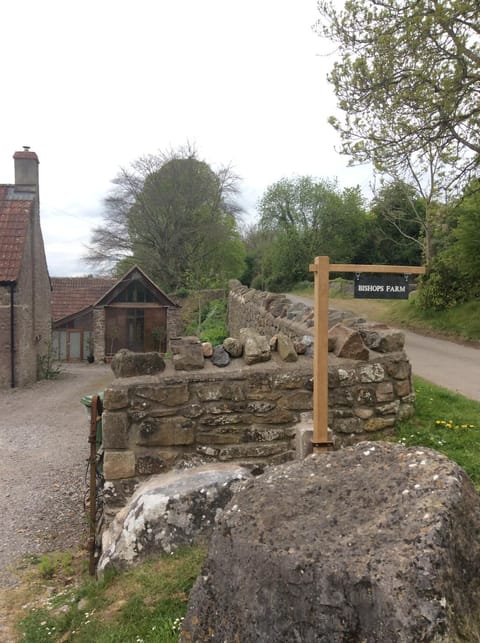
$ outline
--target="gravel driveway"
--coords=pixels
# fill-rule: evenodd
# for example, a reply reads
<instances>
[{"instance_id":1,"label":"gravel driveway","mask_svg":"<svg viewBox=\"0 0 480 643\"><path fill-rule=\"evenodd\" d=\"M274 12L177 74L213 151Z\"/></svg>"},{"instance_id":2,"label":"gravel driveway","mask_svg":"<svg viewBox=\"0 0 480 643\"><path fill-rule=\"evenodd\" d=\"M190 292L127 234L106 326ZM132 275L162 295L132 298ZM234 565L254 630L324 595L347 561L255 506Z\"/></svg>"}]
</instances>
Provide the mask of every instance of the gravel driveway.
<instances>
[{"instance_id":1,"label":"gravel driveway","mask_svg":"<svg viewBox=\"0 0 480 643\"><path fill-rule=\"evenodd\" d=\"M28 387L0 391L0 589L15 585L14 564L25 554L64 550L86 543L87 527L83 507L85 473L89 454L88 436L89 421L86 409L79 401L83 395L102 390L114 379L110 367L104 364L65 364L59 377L53 380L44 380Z\"/></svg>"}]
</instances>

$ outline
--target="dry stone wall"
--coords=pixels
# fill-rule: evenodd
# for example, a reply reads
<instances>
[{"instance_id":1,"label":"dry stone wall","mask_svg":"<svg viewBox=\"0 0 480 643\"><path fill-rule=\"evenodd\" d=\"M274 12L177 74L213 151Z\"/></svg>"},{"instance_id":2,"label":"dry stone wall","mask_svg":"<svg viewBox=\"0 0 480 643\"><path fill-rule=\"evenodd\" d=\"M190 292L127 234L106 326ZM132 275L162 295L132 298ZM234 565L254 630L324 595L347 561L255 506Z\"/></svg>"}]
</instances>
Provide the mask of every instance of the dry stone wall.
<instances>
[{"instance_id":1,"label":"dry stone wall","mask_svg":"<svg viewBox=\"0 0 480 643\"><path fill-rule=\"evenodd\" d=\"M269 361L248 366L245 357L232 358L227 366L218 369L209 358L201 370L189 371L175 370L173 361L168 360L163 373L119 378L105 391L103 433L106 512L112 516L144 477L176 468L211 462L237 462L259 473L267 466L296 458L295 438L299 425L312 428L313 388L313 358L308 353L291 362L283 361L277 351ZM368 360L346 359L332 352L329 356L329 424L336 446L348 445L392 430L397 421L412 414L414 399L410 365L397 333L389 333L385 326L375 330L358 320L350 320L350 327L357 329L365 341ZM229 301L230 333L241 338L239 324L253 326L269 338L279 330L296 341L305 341L313 323L311 310L297 308L274 295L252 291L234 282Z\"/></svg>"}]
</instances>

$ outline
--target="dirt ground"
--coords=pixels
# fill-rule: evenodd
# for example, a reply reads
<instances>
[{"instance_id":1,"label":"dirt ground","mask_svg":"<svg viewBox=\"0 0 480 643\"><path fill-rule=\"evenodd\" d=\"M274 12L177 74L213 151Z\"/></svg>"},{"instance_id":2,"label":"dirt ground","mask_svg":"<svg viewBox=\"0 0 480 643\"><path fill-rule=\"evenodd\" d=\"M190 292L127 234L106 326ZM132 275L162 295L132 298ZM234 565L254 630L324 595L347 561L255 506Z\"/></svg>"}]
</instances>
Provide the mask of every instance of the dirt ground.
<instances>
[{"instance_id":1,"label":"dirt ground","mask_svg":"<svg viewBox=\"0 0 480 643\"><path fill-rule=\"evenodd\" d=\"M89 451L88 439L89 419L86 408L80 402L81 396L103 390L114 377L110 367L104 364L64 364L58 378L39 382L28 387L0 391L0 590L16 584L15 566L25 554L65 550L86 544L87 526L83 506L86 470Z\"/></svg>"}]
</instances>

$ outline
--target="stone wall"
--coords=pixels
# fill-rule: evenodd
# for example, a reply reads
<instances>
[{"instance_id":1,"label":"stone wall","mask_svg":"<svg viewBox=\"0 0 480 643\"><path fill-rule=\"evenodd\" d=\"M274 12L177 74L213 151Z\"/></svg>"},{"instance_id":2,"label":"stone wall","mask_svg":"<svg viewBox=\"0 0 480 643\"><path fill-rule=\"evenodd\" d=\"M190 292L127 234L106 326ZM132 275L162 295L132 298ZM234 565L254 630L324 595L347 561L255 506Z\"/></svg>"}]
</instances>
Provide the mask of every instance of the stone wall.
<instances>
[{"instance_id":1,"label":"stone wall","mask_svg":"<svg viewBox=\"0 0 480 643\"><path fill-rule=\"evenodd\" d=\"M166 471L178 466L188 466L211 461L234 461L259 472L269 465L295 458L295 438L299 425L310 430L313 426L313 359L310 350L293 362L282 361L279 353L273 351L271 361L247 366L243 357L232 358L227 367L218 368L207 358L201 370L189 371L175 370L173 361L168 360L165 370L160 374L116 379L105 392L105 409L103 417L104 473L106 483L106 511L113 513L145 476ZM366 361L343 358L333 353L329 353L329 425L336 447L347 445L392 431L396 421L412 415L414 397L409 360L403 350L403 336L385 328L374 329L353 318L348 321L363 337L362 351L369 357ZM240 336L240 327L252 326L268 337L280 331L308 346L313 324L313 314L310 308L293 304L280 295L251 290L234 281L229 301L229 319L231 336ZM339 321L335 311L331 311L331 322Z\"/></svg>"},{"instance_id":2,"label":"stone wall","mask_svg":"<svg viewBox=\"0 0 480 643\"><path fill-rule=\"evenodd\" d=\"M229 284L228 315L227 325L231 334L236 337L242 327L252 327L269 338L280 332L284 333L294 341L301 341L305 335L313 336L313 308L302 303L293 303L286 295L255 290L243 285L237 280L231 280ZM343 312L331 309L329 313L329 325L331 326L347 318L353 318L351 313Z\"/></svg>"},{"instance_id":3,"label":"stone wall","mask_svg":"<svg viewBox=\"0 0 480 643\"><path fill-rule=\"evenodd\" d=\"M259 472L267 465L286 461L295 458L295 437L297 425L312 427L313 359L301 355L296 363L282 363L276 355L270 362L247 367L240 358L221 370L209 364L202 371L183 373L175 371L170 363L161 375L117 379L105 392L105 409L103 418L104 472L106 484L106 511L112 515L124 502L141 479L149 475L169 470L176 466L185 466L212 461L235 461ZM413 398L410 366L404 352L376 356L367 363L331 357L329 368L329 425L333 432L336 446L353 443L392 429L397 420L411 414Z\"/></svg>"}]
</instances>

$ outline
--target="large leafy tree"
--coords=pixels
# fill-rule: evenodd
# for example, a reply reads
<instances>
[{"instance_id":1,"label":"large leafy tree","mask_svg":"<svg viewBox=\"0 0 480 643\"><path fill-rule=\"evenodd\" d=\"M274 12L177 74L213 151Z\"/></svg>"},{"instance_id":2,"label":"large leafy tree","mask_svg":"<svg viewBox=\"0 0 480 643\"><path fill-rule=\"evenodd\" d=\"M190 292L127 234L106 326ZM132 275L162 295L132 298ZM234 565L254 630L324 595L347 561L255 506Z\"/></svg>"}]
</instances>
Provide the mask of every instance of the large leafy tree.
<instances>
[{"instance_id":1,"label":"large leafy tree","mask_svg":"<svg viewBox=\"0 0 480 643\"><path fill-rule=\"evenodd\" d=\"M237 179L227 167L214 172L208 164L198 159L194 150L187 148L173 152L140 158L127 169L122 169L113 182L114 187L105 203L104 224L94 230L87 258L94 265L124 267L136 262L165 289L172 290L181 287L202 287L219 284L226 278L240 274L243 269L244 251L237 225L236 217L240 211L236 198L238 192Z\"/></svg>"},{"instance_id":2,"label":"large leafy tree","mask_svg":"<svg viewBox=\"0 0 480 643\"><path fill-rule=\"evenodd\" d=\"M284 178L268 187L259 203L260 228L271 235L269 246L265 249L264 266L267 284L271 289L285 288L294 283L309 278L309 265L316 255L329 255L332 261L349 262L354 260L367 232L367 221L359 188L351 188L340 190L336 182L317 179L307 176Z\"/></svg>"},{"instance_id":3,"label":"large leafy tree","mask_svg":"<svg viewBox=\"0 0 480 643\"><path fill-rule=\"evenodd\" d=\"M480 29L480 14L477 1L464 0L347 0L343 9L338 9L332 1L320 0L318 5L321 17L317 30L337 45L338 58L329 77L337 96L342 116L330 120L341 136L341 151L350 156L353 162L370 161L379 172L387 174L397 181L414 182L423 194L427 207L427 221L434 217L438 201L450 199L469 181L479 164L480 142L480 48L478 40ZM426 261L432 257L426 240Z\"/></svg>"},{"instance_id":4,"label":"large leafy tree","mask_svg":"<svg viewBox=\"0 0 480 643\"><path fill-rule=\"evenodd\" d=\"M332 2L321 0L318 4L322 18L318 29L338 45L340 57L330 76L339 100L340 108L345 111L345 120L336 122L343 139L345 150L354 155L374 154L398 153L398 149L408 144L412 150L421 150L427 142L441 149L447 144L455 142L464 149L473 153L472 161L477 163L480 152L480 45L478 39L480 32L480 14L477 2L470 0L347 0L343 10L338 10Z\"/></svg>"}]
</instances>

